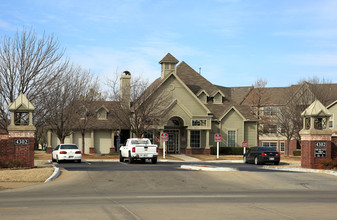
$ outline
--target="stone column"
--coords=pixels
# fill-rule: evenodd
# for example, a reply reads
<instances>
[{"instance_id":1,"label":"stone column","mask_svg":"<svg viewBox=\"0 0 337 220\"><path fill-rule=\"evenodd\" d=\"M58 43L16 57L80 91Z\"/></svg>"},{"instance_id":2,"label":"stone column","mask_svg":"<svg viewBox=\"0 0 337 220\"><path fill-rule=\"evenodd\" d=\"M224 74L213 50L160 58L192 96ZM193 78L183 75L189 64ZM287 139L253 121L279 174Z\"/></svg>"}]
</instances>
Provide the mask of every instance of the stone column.
<instances>
[{"instance_id":1,"label":"stone column","mask_svg":"<svg viewBox=\"0 0 337 220\"><path fill-rule=\"evenodd\" d=\"M52 131L50 130L48 130L47 135L47 147L52 147Z\"/></svg>"},{"instance_id":2,"label":"stone column","mask_svg":"<svg viewBox=\"0 0 337 220\"><path fill-rule=\"evenodd\" d=\"M94 153L95 153L94 138L94 130L91 130L91 145L89 151L91 154Z\"/></svg>"},{"instance_id":3,"label":"stone column","mask_svg":"<svg viewBox=\"0 0 337 220\"><path fill-rule=\"evenodd\" d=\"M115 147L115 143L114 145L115 141L114 139L115 133L114 129L113 131L112 129L111 136L111 143L110 152L115 152L116 148ZM117 151L119 150L118 148Z\"/></svg>"},{"instance_id":4,"label":"stone column","mask_svg":"<svg viewBox=\"0 0 337 220\"><path fill-rule=\"evenodd\" d=\"M210 131L208 130L206 130L206 147L204 148L209 149L210 149L209 145L210 137Z\"/></svg>"},{"instance_id":5,"label":"stone column","mask_svg":"<svg viewBox=\"0 0 337 220\"><path fill-rule=\"evenodd\" d=\"M191 134L191 132L188 128L187 130L187 144L186 148L189 149L191 149L191 138L190 140Z\"/></svg>"},{"instance_id":6,"label":"stone column","mask_svg":"<svg viewBox=\"0 0 337 220\"><path fill-rule=\"evenodd\" d=\"M75 143L73 141L73 133L71 133L69 139L71 140L69 140L71 144Z\"/></svg>"}]
</instances>

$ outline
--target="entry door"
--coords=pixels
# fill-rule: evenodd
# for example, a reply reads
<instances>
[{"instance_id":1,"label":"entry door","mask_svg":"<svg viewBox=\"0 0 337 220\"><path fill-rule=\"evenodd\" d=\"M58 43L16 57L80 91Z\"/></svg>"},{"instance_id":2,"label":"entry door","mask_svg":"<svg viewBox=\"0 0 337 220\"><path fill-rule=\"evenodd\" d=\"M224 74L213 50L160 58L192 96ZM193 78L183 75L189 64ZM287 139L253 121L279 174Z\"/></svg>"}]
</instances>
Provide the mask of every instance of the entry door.
<instances>
[{"instance_id":1,"label":"entry door","mask_svg":"<svg viewBox=\"0 0 337 220\"><path fill-rule=\"evenodd\" d=\"M175 141L176 138L174 137L177 136L173 133L169 133L168 136L168 153L175 153L176 144Z\"/></svg>"},{"instance_id":2,"label":"entry door","mask_svg":"<svg viewBox=\"0 0 337 220\"><path fill-rule=\"evenodd\" d=\"M169 153L179 153L179 130L165 130L164 132L168 134L167 151Z\"/></svg>"}]
</instances>

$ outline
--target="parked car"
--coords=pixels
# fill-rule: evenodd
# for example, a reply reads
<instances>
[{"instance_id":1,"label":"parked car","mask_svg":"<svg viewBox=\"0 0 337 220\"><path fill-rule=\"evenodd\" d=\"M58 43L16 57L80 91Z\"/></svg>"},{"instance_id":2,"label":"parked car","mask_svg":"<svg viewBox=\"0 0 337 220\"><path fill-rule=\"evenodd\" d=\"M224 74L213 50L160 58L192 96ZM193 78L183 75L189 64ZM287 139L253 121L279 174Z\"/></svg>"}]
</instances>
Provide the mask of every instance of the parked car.
<instances>
[{"instance_id":1,"label":"parked car","mask_svg":"<svg viewBox=\"0 0 337 220\"><path fill-rule=\"evenodd\" d=\"M259 164L272 163L276 165L278 165L280 161L280 153L277 151L272 147L266 147L259 146L255 147L252 147L244 154L243 159L244 163L253 163L257 165Z\"/></svg>"},{"instance_id":2,"label":"parked car","mask_svg":"<svg viewBox=\"0 0 337 220\"><path fill-rule=\"evenodd\" d=\"M60 144L53 150L52 155L52 161L55 162L55 161L59 163L61 161L72 161L81 162L82 156L81 152L77 146L78 145L72 144Z\"/></svg>"},{"instance_id":3,"label":"parked car","mask_svg":"<svg viewBox=\"0 0 337 220\"><path fill-rule=\"evenodd\" d=\"M128 139L125 145L126 146L121 146L120 151L120 162L123 162L125 158L126 159L127 159L129 163L133 163L136 160L140 160L144 163L146 159L151 159L152 163L155 164L157 163L158 151L158 146L154 144L153 143L152 145L150 140L146 138L132 138Z\"/></svg>"}]
</instances>

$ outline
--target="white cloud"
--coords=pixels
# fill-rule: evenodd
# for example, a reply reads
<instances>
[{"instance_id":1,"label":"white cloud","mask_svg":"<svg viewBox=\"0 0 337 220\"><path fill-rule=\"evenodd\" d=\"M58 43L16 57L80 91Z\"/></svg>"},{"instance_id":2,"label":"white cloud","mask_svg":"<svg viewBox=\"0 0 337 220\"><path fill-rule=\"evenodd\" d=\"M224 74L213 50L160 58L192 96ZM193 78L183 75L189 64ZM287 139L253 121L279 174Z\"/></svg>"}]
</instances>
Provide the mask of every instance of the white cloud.
<instances>
[{"instance_id":1,"label":"white cloud","mask_svg":"<svg viewBox=\"0 0 337 220\"><path fill-rule=\"evenodd\" d=\"M17 30L16 29L16 27L12 26L9 22L3 21L5 20L0 19L0 27L1 29L5 29L11 31Z\"/></svg>"},{"instance_id":2,"label":"white cloud","mask_svg":"<svg viewBox=\"0 0 337 220\"><path fill-rule=\"evenodd\" d=\"M273 35L278 36L294 37L299 38L324 38L322 39L336 38L337 36L337 29L319 29L313 30L315 29L311 29L307 30L294 30L282 31L273 33Z\"/></svg>"},{"instance_id":3,"label":"white cloud","mask_svg":"<svg viewBox=\"0 0 337 220\"><path fill-rule=\"evenodd\" d=\"M301 54L291 55L289 58L289 63L293 64L294 65L316 66L327 67L337 67L337 54L325 53L319 53L315 54Z\"/></svg>"}]
</instances>

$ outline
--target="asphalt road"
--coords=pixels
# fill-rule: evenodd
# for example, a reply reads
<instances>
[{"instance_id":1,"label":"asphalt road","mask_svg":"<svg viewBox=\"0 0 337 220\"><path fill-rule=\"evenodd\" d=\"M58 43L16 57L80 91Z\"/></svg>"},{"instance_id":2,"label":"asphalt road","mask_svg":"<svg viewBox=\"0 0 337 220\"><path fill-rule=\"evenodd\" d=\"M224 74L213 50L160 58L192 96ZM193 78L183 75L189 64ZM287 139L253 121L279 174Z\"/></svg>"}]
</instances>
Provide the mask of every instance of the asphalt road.
<instances>
[{"instance_id":1,"label":"asphalt road","mask_svg":"<svg viewBox=\"0 0 337 220\"><path fill-rule=\"evenodd\" d=\"M66 163L58 165L64 170L57 180L47 183L25 188L0 192L0 213L1 219L157 219L336 219L337 213L337 177L323 174L265 170L260 166L241 164L213 164L217 166L234 167L240 171L218 172L194 171L180 169L180 165L185 163L131 164L114 162L112 163Z\"/></svg>"}]
</instances>

